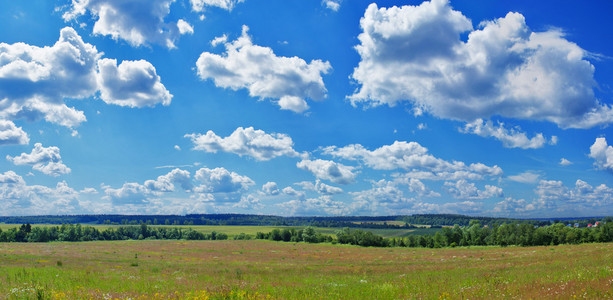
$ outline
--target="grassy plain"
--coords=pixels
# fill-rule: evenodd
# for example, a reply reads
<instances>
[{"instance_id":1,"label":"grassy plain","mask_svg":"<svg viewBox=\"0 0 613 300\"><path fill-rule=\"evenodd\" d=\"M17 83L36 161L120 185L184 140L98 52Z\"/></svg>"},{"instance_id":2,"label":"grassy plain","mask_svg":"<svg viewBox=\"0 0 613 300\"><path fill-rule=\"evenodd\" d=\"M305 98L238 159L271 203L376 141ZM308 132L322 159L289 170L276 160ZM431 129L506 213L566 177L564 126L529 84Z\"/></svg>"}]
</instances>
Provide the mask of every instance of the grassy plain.
<instances>
[{"instance_id":1,"label":"grassy plain","mask_svg":"<svg viewBox=\"0 0 613 300\"><path fill-rule=\"evenodd\" d=\"M562 298L613 299L613 244L591 244L548 247L482 247L435 249L409 248L365 248L354 246L324 244L286 243L257 240L245 241L134 241L62 243L0 243L0 298L13 299L112 299L316 299L470 299L512 298L533 299Z\"/></svg>"},{"instance_id":2,"label":"grassy plain","mask_svg":"<svg viewBox=\"0 0 613 300\"><path fill-rule=\"evenodd\" d=\"M151 225L152 228L158 227L173 228L188 228L205 233L210 233L214 231L227 234L230 238L241 233L248 234L254 236L258 232L270 232L274 229L294 228L298 229L305 228L298 226L243 226L197 225ZM412 234L433 234L440 229L421 227L420 228L396 229L374 229L364 228L361 230L369 231L384 237L405 237ZM321 233L327 235L334 235L340 228L315 227L316 230ZM83 226L91 226L101 230L109 228L116 228L122 226L139 226L137 225L103 225L97 224L91 225L87 224L83 224ZM8 224L0 223L0 230L6 230L12 228L19 227L21 224ZM50 226L60 226L58 225L34 224L35 227Z\"/></svg>"}]
</instances>

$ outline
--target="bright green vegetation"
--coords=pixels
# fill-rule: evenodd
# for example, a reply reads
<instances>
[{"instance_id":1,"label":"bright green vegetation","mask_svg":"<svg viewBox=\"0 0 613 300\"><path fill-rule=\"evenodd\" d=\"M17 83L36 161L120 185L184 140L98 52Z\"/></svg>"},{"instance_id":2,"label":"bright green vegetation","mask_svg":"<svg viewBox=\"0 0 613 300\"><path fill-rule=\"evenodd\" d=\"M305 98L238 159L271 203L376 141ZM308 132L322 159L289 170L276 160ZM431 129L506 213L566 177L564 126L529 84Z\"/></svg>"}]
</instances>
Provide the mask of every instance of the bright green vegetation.
<instances>
[{"instance_id":1,"label":"bright green vegetation","mask_svg":"<svg viewBox=\"0 0 613 300\"><path fill-rule=\"evenodd\" d=\"M422 248L368 248L344 245L293 243L283 243L259 240L241 241L196 241L145 240L141 241L107 241L72 243L0 243L0 296L9 299L127 299L401 299L490 299L494 298L551 299L611 299L613 295L613 244L609 243L536 247L470 247L434 249Z\"/></svg>"}]
</instances>

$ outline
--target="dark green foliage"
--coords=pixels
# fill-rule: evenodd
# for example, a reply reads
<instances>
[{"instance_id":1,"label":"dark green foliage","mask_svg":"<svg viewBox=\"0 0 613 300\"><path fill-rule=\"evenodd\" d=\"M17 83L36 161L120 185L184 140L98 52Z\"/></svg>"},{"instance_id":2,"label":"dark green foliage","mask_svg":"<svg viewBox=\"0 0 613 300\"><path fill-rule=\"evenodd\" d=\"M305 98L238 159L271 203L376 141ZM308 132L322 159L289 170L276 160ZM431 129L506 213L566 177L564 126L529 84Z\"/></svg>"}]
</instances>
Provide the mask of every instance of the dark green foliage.
<instances>
[{"instance_id":1,"label":"dark green foliage","mask_svg":"<svg viewBox=\"0 0 613 300\"><path fill-rule=\"evenodd\" d=\"M111 240L174 239L197 240L224 240L228 239L227 234L214 232L210 233L202 233L189 228L188 229L176 228L152 228L143 223L139 226L122 226L115 229L111 228L101 231L91 226L83 226L80 224L64 224L60 226L46 227L31 227L29 223L18 228L12 228L5 231L0 231L0 242L35 242L68 241L72 242L83 241Z\"/></svg>"}]
</instances>

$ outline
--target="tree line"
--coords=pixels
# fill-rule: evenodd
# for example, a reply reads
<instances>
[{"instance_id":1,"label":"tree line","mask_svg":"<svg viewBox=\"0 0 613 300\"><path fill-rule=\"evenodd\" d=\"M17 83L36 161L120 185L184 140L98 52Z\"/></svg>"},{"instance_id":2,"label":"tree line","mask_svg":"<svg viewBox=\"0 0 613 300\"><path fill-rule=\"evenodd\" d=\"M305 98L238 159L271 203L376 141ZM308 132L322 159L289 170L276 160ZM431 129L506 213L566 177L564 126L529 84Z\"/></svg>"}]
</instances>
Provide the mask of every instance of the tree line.
<instances>
[{"instance_id":1,"label":"tree line","mask_svg":"<svg viewBox=\"0 0 613 300\"><path fill-rule=\"evenodd\" d=\"M204 233L188 228L174 228L152 227L148 226L144 223L139 226L123 226L101 230L91 226L83 226L80 224L65 224L58 226L32 227L30 223L6 230L0 230L0 242L38 242L69 241L73 242L80 241L100 241L123 240L163 239L206 240L224 240L228 239L227 234L214 232L208 233Z\"/></svg>"},{"instance_id":2,"label":"tree line","mask_svg":"<svg viewBox=\"0 0 613 300\"><path fill-rule=\"evenodd\" d=\"M280 230L276 229L269 233L258 233L255 238L289 242L305 242L314 243L327 242L356 245L368 247L418 247L435 248L465 246L540 246L564 244L574 244L604 242L613 242L613 222L603 223L595 227L574 228L561 223L541 227L526 223L514 223L494 224L490 226L484 226L475 220L467 226L462 227L458 225L451 227L444 227L434 234L424 235L412 235L402 238L385 238L366 230L348 228L344 228L336 232L336 238L315 233L313 228L308 227L303 230L287 229ZM306 230L310 233L305 235Z\"/></svg>"}]
</instances>

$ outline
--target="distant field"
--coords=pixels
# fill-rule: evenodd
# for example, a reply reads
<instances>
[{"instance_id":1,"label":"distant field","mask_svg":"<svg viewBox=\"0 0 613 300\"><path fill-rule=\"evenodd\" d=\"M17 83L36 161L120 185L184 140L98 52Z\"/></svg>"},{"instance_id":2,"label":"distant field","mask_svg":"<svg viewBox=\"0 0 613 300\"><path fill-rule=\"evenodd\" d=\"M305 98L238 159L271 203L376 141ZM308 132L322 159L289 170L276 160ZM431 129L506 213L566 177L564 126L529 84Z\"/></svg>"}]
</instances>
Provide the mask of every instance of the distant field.
<instances>
[{"instance_id":1,"label":"distant field","mask_svg":"<svg viewBox=\"0 0 613 300\"><path fill-rule=\"evenodd\" d=\"M213 231L226 234L231 238L235 235L242 233L248 234L254 236L258 232L262 232L266 233L276 229L293 228L300 229L305 227L295 226L222 226L214 225L210 226L204 225L151 225L151 227L182 228L188 228L205 233L209 233ZM373 229L363 228L362 230L370 231L384 237L405 237L412 234L434 234L438 229L426 228L394 229ZM315 227L316 230L321 233L327 235L334 235L339 228ZM84 224L83 226L92 226L100 230L103 230L109 228L116 228L122 226L130 226L128 225L101 225L97 224L93 225ZM6 224L0 223L0 229L5 230L11 228L19 227L19 224ZM51 225L35 224L34 227L41 226L61 226L59 225ZM139 225L131 225L135 227Z\"/></svg>"},{"instance_id":2,"label":"distant field","mask_svg":"<svg viewBox=\"0 0 613 300\"><path fill-rule=\"evenodd\" d=\"M339 299L488 299L493 298L554 299L609 299L613 298L613 244L591 244L548 247L485 247L434 249L412 248L364 248L353 246L262 241L138 241L22 244L16 243L0 243L0 296L9 299L188 299Z\"/></svg>"}]
</instances>

